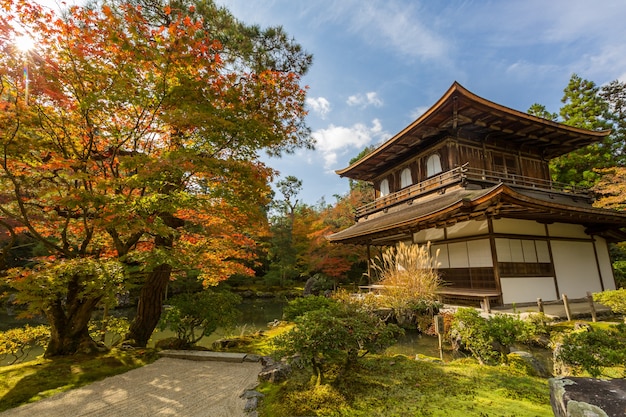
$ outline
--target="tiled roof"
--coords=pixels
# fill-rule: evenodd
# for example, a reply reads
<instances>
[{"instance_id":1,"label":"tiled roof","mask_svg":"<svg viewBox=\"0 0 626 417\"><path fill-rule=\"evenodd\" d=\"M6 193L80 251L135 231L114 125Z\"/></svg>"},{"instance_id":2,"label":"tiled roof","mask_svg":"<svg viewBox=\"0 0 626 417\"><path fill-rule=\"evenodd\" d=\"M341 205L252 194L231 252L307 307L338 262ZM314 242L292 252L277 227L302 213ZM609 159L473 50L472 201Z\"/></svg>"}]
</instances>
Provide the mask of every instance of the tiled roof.
<instances>
[{"instance_id":1,"label":"tiled roof","mask_svg":"<svg viewBox=\"0 0 626 417\"><path fill-rule=\"evenodd\" d=\"M598 233L613 231L626 226L626 213L617 212L593 207L587 200L576 196L517 188L504 184L500 184L484 189L457 188L408 203L382 214L361 219L351 227L327 237L331 242L365 244L377 240L381 242L399 240L399 236L404 235L408 238L413 233L419 230L486 216L537 220L547 222L559 222L583 224L594 229Z\"/></svg>"}]
</instances>

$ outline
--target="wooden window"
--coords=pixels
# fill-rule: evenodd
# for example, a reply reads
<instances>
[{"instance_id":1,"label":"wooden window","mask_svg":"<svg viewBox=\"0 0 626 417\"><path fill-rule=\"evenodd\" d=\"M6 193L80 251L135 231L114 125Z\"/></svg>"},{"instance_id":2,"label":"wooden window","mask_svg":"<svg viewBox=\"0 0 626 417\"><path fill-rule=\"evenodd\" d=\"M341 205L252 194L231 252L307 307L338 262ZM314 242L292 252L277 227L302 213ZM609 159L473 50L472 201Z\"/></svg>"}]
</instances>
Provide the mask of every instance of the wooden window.
<instances>
[{"instance_id":1,"label":"wooden window","mask_svg":"<svg viewBox=\"0 0 626 417\"><path fill-rule=\"evenodd\" d=\"M441 163L439 154L433 154L428 157L426 164L427 172L427 177L430 177L437 174L442 172Z\"/></svg>"},{"instance_id":2,"label":"wooden window","mask_svg":"<svg viewBox=\"0 0 626 417\"><path fill-rule=\"evenodd\" d=\"M380 184L380 197L383 197L389 194L389 183L388 179L383 179Z\"/></svg>"},{"instance_id":3,"label":"wooden window","mask_svg":"<svg viewBox=\"0 0 626 417\"><path fill-rule=\"evenodd\" d=\"M406 168L402 170L401 175L401 188L407 187L413 184L412 176L410 168Z\"/></svg>"},{"instance_id":4,"label":"wooden window","mask_svg":"<svg viewBox=\"0 0 626 417\"><path fill-rule=\"evenodd\" d=\"M515 262L499 262L498 265L501 277L547 277L552 275L551 263L537 263Z\"/></svg>"},{"instance_id":5,"label":"wooden window","mask_svg":"<svg viewBox=\"0 0 626 417\"><path fill-rule=\"evenodd\" d=\"M506 177L513 177L519 173L517 161L515 156L497 153L493 153L493 170L497 173L502 174Z\"/></svg>"},{"instance_id":6,"label":"wooden window","mask_svg":"<svg viewBox=\"0 0 626 417\"><path fill-rule=\"evenodd\" d=\"M446 285L451 288L489 289L496 289L496 283L493 268L453 268L449 269L439 269L441 279L445 281Z\"/></svg>"}]
</instances>

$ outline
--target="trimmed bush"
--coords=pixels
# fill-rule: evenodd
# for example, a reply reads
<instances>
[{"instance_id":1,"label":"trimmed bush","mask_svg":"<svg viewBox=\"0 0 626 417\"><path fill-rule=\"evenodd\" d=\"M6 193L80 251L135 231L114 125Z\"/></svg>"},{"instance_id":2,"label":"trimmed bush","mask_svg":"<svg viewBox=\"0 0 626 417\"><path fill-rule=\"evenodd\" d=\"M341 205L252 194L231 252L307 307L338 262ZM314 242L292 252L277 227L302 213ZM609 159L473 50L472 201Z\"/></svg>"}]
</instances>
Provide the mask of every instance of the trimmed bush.
<instances>
[{"instance_id":1,"label":"trimmed bush","mask_svg":"<svg viewBox=\"0 0 626 417\"><path fill-rule=\"evenodd\" d=\"M284 320L292 321L298 317L301 316L307 312L315 310L325 309L338 306L336 301L323 296L308 296L304 297L300 297L290 301L285 307L283 311L283 316Z\"/></svg>"},{"instance_id":2,"label":"trimmed bush","mask_svg":"<svg viewBox=\"0 0 626 417\"><path fill-rule=\"evenodd\" d=\"M601 375L604 368L618 366L625 366L626 362L626 324L621 324L609 327L607 330L597 329L589 331L585 328L572 331L564 335L558 343L558 348L554 355L556 359L571 367L574 374L586 371L593 377L597 377Z\"/></svg>"},{"instance_id":3,"label":"trimmed bush","mask_svg":"<svg viewBox=\"0 0 626 417\"><path fill-rule=\"evenodd\" d=\"M499 314L486 318L482 317L476 309L464 308L458 310L454 317L450 336L460 338L461 346L457 343L456 348L464 347L482 364L494 365L500 363L507 363L510 348L514 343L532 344L542 335L548 334L544 321L537 319L525 321L511 315Z\"/></svg>"},{"instance_id":4,"label":"trimmed bush","mask_svg":"<svg viewBox=\"0 0 626 417\"><path fill-rule=\"evenodd\" d=\"M274 342L277 349L276 354L281 357L286 356L290 358L292 363L305 367L310 367L317 380L317 385L321 384L324 374L332 367L347 367L353 364L361 357L368 353L375 353L383 351L388 347L395 343L397 335L401 334L402 330L394 325L389 325L372 313L358 308L356 304L344 304L335 302L326 308L306 312L295 319L295 327L288 332L277 337Z\"/></svg>"},{"instance_id":5,"label":"trimmed bush","mask_svg":"<svg viewBox=\"0 0 626 417\"><path fill-rule=\"evenodd\" d=\"M168 328L176 333L177 337L184 342L184 346L191 347L201 340L204 336L208 336L218 328L234 325L240 313L237 306L241 303L241 297L226 291L216 291L208 289L195 293L185 293L174 296L169 300L170 306L161 317L160 329Z\"/></svg>"},{"instance_id":6,"label":"trimmed bush","mask_svg":"<svg viewBox=\"0 0 626 417\"><path fill-rule=\"evenodd\" d=\"M594 293L593 296L594 301L596 301L610 308L614 313L621 314L626 314L626 288L622 288L615 290L610 290L598 293Z\"/></svg>"}]
</instances>

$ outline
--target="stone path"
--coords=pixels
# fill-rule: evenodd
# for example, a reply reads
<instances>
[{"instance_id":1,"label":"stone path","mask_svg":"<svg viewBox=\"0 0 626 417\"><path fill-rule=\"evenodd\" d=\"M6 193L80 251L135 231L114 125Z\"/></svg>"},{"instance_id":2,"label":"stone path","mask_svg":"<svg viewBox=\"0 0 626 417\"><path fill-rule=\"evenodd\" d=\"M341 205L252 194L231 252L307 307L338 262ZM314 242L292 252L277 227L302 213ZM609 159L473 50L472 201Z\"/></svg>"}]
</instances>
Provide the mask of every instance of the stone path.
<instances>
[{"instance_id":1,"label":"stone path","mask_svg":"<svg viewBox=\"0 0 626 417\"><path fill-rule=\"evenodd\" d=\"M163 357L152 364L73 390L33 403L29 404L0 413L1 417L20 417L43 416L49 417L82 416L115 417L120 416L231 417L243 417L249 415L243 411L247 400L239 398L243 392L256 386L261 364L257 362L232 361L224 362L217 358L205 358L201 361Z\"/></svg>"}]
</instances>

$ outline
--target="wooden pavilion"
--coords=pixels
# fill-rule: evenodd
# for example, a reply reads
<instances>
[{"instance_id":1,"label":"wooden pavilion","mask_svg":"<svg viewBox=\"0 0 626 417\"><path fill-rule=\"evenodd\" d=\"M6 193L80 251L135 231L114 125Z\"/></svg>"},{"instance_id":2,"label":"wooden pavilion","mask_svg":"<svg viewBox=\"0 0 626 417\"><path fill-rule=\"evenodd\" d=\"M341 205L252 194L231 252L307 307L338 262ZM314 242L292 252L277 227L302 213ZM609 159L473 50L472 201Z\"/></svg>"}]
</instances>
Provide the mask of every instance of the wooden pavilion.
<instances>
[{"instance_id":1,"label":"wooden pavilion","mask_svg":"<svg viewBox=\"0 0 626 417\"><path fill-rule=\"evenodd\" d=\"M564 294L571 298L583 298L588 291L595 292L616 288L607 243L626 240L626 235L619 229L626 226L626 213L592 207L593 197L588 190L553 182L549 173L548 160L601 140L608 135L609 131L590 131L564 125L514 110L479 97L455 82L437 103L415 121L364 158L337 172L341 176L373 183L376 193L375 201L357 209L355 225L327 237L331 242L359 244L369 246L389 246L401 241L422 244L430 242L432 252L439 251L440 273L446 284L441 294L448 298L483 299L497 304L530 303L538 299L557 300Z\"/></svg>"}]
</instances>

